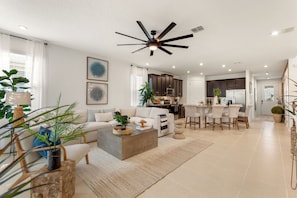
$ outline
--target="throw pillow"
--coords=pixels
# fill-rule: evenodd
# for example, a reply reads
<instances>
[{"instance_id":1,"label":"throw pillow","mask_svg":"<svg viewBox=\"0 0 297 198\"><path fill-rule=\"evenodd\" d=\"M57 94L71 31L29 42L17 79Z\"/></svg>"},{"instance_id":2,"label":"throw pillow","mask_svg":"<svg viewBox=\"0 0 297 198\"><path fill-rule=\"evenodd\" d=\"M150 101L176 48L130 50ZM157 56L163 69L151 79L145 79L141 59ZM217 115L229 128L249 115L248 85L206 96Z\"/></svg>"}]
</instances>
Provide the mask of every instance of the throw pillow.
<instances>
[{"instance_id":1,"label":"throw pillow","mask_svg":"<svg viewBox=\"0 0 297 198\"><path fill-rule=\"evenodd\" d=\"M111 112L107 112L109 113L95 113L95 118L96 122L107 122L113 120L113 113Z\"/></svg>"},{"instance_id":2,"label":"throw pillow","mask_svg":"<svg viewBox=\"0 0 297 198\"><path fill-rule=\"evenodd\" d=\"M38 133L43 136L47 136L49 141L50 141L52 135L52 131L47 128L45 128L42 126L41 125ZM33 141L33 144L34 148L43 148L48 146L50 145L48 145L44 142L39 139L40 138L35 137ZM42 157L47 158L47 150L41 150L43 151L38 151L38 152ZM56 145L61 144L60 139L58 139ZM54 145L53 141L51 145Z\"/></svg>"},{"instance_id":3,"label":"throw pillow","mask_svg":"<svg viewBox=\"0 0 297 198\"><path fill-rule=\"evenodd\" d=\"M88 122L95 122L95 113L98 113L100 111L98 110L91 110L89 109L87 110L88 114Z\"/></svg>"}]
</instances>

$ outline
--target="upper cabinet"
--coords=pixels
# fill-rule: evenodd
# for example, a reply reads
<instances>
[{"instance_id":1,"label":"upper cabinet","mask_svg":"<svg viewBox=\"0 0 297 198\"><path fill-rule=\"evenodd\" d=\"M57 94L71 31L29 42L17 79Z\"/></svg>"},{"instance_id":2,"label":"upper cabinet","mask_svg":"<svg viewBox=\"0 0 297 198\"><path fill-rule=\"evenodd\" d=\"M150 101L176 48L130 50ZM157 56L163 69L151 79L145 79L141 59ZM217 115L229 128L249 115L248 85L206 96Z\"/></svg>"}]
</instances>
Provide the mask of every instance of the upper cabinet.
<instances>
[{"instance_id":1,"label":"upper cabinet","mask_svg":"<svg viewBox=\"0 0 297 198\"><path fill-rule=\"evenodd\" d=\"M162 74L161 77L163 77L165 81L165 89L168 88L173 88L173 76L171 75L166 74Z\"/></svg>"},{"instance_id":2,"label":"upper cabinet","mask_svg":"<svg viewBox=\"0 0 297 198\"><path fill-rule=\"evenodd\" d=\"M174 94L175 98L177 96L182 97L182 80L177 79L173 79L173 76L171 75L165 74L161 75L153 74L148 74L148 80L156 96L166 96L166 89L169 88L173 88L174 90Z\"/></svg>"},{"instance_id":3,"label":"upper cabinet","mask_svg":"<svg viewBox=\"0 0 297 198\"><path fill-rule=\"evenodd\" d=\"M238 79L234 79L216 80L208 81L206 82L207 90L207 97L213 97L213 89L216 88L220 88L222 93L221 96L224 97L226 96L226 90L235 89L245 89L245 78L236 78Z\"/></svg>"},{"instance_id":4,"label":"upper cabinet","mask_svg":"<svg viewBox=\"0 0 297 198\"><path fill-rule=\"evenodd\" d=\"M175 91L175 97L182 97L183 87L183 85L182 80L177 79L173 79L173 87Z\"/></svg>"}]
</instances>

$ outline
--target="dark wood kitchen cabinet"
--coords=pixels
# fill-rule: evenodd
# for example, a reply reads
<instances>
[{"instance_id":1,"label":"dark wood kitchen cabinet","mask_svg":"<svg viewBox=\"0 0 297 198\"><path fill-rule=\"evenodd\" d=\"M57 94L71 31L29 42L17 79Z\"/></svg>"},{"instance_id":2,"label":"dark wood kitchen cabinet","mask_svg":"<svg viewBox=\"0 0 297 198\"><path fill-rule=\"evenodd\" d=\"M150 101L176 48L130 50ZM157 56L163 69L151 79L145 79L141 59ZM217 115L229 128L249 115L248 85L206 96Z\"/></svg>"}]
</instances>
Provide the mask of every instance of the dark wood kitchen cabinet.
<instances>
[{"instance_id":1,"label":"dark wood kitchen cabinet","mask_svg":"<svg viewBox=\"0 0 297 198\"><path fill-rule=\"evenodd\" d=\"M206 83L207 97L213 97L213 89L216 88L220 88L221 90L221 96L224 97L226 96L226 90L235 89L245 89L245 78L238 78L234 79L230 79L218 80L207 81Z\"/></svg>"},{"instance_id":2,"label":"dark wood kitchen cabinet","mask_svg":"<svg viewBox=\"0 0 297 198\"><path fill-rule=\"evenodd\" d=\"M150 84L150 85L154 92L156 96L164 96L166 91L166 87L165 78L166 77L155 74L148 74L148 80Z\"/></svg>"},{"instance_id":3,"label":"dark wood kitchen cabinet","mask_svg":"<svg viewBox=\"0 0 297 198\"><path fill-rule=\"evenodd\" d=\"M159 81L159 75L153 74L149 74L148 76L148 80L150 84L150 85L154 92L156 96L160 96L161 92L160 94L160 89L161 83L157 81Z\"/></svg>"},{"instance_id":4,"label":"dark wood kitchen cabinet","mask_svg":"<svg viewBox=\"0 0 297 198\"><path fill-rule=\"evenodd\" d=\"M175 91L175 97L182 97L183 87L182 80L178 79L173 79L173 87Z\"/></svg>"},{"instance_id":5,"label":"dark wood kitchen cabinet","mask_svg":"<svg viewBox=\"0 0 297 198\"><path fill-rule=\"evenodd\" d=\"M148 81L150 84L150 85L155 93L156 96L166 96L166 89L169 88L174 88L175 93L174 96L177 97L182 97L183 88L182 84L182 80L177 79L173 79L173 77L172 75L164 74L160 75L154 74L148 74Z\"/></svg>"},{"instance_id":6,"label":"dark wood kitchen cabinet","mask_svg":"<svg viewBox=\"0 0 297 198\"><path fill-rule=\"evenodd\" d=\"M168 88L173 88L173 76L171 75L166 74L162 74L161 77L163 77L165 82L165 89Z\"/></svg>"}]
</instances>

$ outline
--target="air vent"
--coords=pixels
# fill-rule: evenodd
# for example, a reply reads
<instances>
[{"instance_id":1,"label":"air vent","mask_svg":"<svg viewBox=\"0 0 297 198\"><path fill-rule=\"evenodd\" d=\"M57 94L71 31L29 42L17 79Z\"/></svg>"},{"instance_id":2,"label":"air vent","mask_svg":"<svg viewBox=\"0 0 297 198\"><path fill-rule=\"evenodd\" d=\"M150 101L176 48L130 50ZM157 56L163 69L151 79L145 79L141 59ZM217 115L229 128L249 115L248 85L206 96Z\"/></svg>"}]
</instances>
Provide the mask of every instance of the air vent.
<instances>
[{"instance_id":1,"label":"air vent","mask_svg":"<svg viewBox=\"0 0 297 198\"><path fill-rule=\"evenodd\" d=\"M192 32L196 33L200 31L203 31L204 30L203 26L198 26L196 27L191 29Z\"/></svg>"},{"instance_id":2,"label":"air vent","mask_svg":"<svg viewBox=\"0 0 297 198\"><path fill-rule=\"evenodd\" d=\"M296 29L293 27L288 27L290 28L286 28L282 30L281 29L281 33L288 33L293 31Z\"/></svg>"}]
</instances>

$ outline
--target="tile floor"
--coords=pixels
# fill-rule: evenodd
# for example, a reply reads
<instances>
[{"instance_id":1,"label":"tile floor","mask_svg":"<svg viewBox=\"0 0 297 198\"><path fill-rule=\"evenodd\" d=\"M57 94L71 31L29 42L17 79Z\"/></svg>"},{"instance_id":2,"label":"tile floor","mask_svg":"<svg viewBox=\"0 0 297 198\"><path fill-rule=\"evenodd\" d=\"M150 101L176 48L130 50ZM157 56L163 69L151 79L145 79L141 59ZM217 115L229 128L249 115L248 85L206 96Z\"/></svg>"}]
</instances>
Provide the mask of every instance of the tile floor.
<instances>
[{"instance_id":1,"label":"tile floor","mask_svg":"<svg viewBox=\"0 0 297 198\"><path fill-rule=\"evenodd\" d=\"M276 198L297 198L297 190L291 190L290 185L291 164L290 145L290 134L284 124L275 124L270 117L254 119L251 123L250 129L245 129L244 125L240 125L240 130L228 130L226 127L222 132L219 128L214 131L206 129L195 129L197 130L185 129L185 136L191 136L206 140L212 141L214 144L188 161L140 195L139 198L154 198L158 197L165 198L198 198ZM74 197L77 198L87 197L89 198L96 197L81 180L77 177L76 193Z\"/></svg>"}]
</instances>

